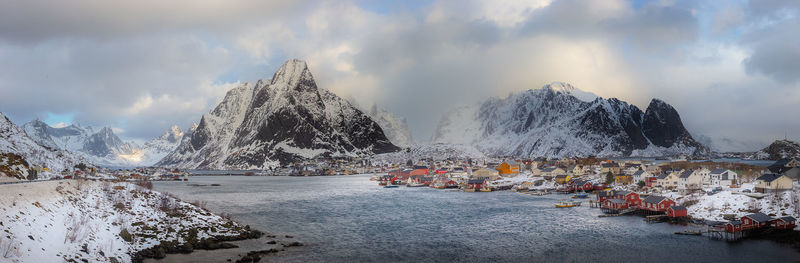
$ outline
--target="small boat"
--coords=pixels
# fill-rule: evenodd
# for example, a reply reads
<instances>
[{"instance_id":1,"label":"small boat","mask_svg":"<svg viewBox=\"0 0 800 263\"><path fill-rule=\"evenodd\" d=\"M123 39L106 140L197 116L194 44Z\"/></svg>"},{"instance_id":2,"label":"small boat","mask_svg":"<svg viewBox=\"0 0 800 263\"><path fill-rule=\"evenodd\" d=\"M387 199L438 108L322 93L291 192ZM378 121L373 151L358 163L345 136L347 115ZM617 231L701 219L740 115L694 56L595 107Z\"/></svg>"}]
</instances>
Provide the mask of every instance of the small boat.
<instances>
[{"instance_id":1,"label":"small boat","mask_svg":"<svg viewBox=\"0 0 800 263\"><path fill-rule=\"evenodd\" d=\"M562 200L561 202L555 204L555 207L558 208L568 208L573 207L580 206L580 202L578 202Z\"/></svg>"},{"instance_id":2,"label":"small boat","mask_svg":"<svg viewBox=\"0 0 800 263\"><path fill-rule=\"evenodd\" d=\"M464 192L476 192L476 189L472 188L468 188L464 189Z\"/></svg>"},{"instance_id":3,"label":"small boat","mask_svg":"<svg viewBox=\"0 0 800 263\"><path fill-rule=\"evenodd\" d=\"M584 198L588 198L588 194L582 193L584 194L576 194L571 197L574 198L579 198L583 199Z\"/></svg>"},{"instance_id":4,"label":"small boat","mask_svg":"<svg viewBox=\"0 0 800 263\"><path fill-rule=\"evenodd\" d=\"M426 185L420 182L412 182L405 185L408 187L423 187Z\"/></svg>"},{"instance_id":5,"label":"small boat","mask_svg":"<svg viewBox=\"0 0 800 263\"><path fill-rule=\"evenodd\" d=\"M382 186L386 186L387 184L387 182L383 181L382 181L377 185Z\"/></svg>"},{"instance_id":6,"label":"small boat","mask_svg":"<svg viewBox=\"0 0 800 263\"><path fill-rule=\"evenodd\" d=\"M382 177L377 175L376 175L372 175L369 180L372 181L377 181Z\"/></svg>"},{"instance_id":7,"label":"small boat","mask_svg":"<svg viewBox=\"0 0 800 263\"><path fill-rule=\"evenodd\" d=\"M679 232L675 232L675 234L680 235L695 235L697 236L702 235L702 232L698 231L694 231L684 230L686 231Z\"/></svg>"},{"instance_id":8,"label":"small boat","mask_svg":"<svg viewBox=\"0 0 800 263\"><path fill-rule=\"evenodd\" d=\"M485 188L480 188L480 191L483 192L492 192L492 189L487 187L483 187Z\"/></svg>"},{"instance_id":9,"label":"small boat","mask_svg":"<svg viewBox=\"0 0 800 263\"><path fill-rule=\"evenodd\" d=\"M396 185L387 185L383 186L383 188L397 188L400 186Z\"/></svg>"}]
</instances>

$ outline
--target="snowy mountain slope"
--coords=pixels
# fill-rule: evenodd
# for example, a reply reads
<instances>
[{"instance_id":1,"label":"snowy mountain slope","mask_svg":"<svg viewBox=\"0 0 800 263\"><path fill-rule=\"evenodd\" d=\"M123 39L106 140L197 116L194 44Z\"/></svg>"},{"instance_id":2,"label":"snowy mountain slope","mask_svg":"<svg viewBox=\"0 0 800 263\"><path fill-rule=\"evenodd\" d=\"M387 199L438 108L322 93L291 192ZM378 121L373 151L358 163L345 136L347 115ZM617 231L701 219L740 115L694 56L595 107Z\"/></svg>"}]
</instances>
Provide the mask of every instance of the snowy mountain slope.
<instances>
[{"instance_id":1,"label":"snowy mountain slope","mask_svg":"<svg viewBox=\"0 0 800 263\"><path fill-rule=\"evenodd\" d=\"M754 154L754 158L766 160L777 160L785 158L800 158L800 143L788 140L776 140L768 146Z\"/></svg>"},{"instance_id":2,"label":"snowy mountain slope","mask_svg":"<svg viewBox=\"0 0 800 263\"><path fill-rule=\"evenodd\" d=\"M436 161L451 159L465 159L470 158L474 160L488 158L482 152L473 147L468 145L436 143L434 144L424 144L415 145L406 149L395 152L374 155L371 159L375 162L404 163L408 160L430 159Z\"/></svg>"},{"instance_id":3,"label":"snowy mountain slope","mask_svg":"<svg viewBox=\"0 0 800 263\"><path fill-rule=\"evenodd\" d=\"M94 164L106 166L139 166L152 165L174 149L179 144L183 134L177 127L173 127L163 135L146 142L144 146L140 146L133 142L127 142L120 139L110 127L105 127L96 132L90 127L85 127L75 124L60 128L52 127L37 119L22 125L25 132L38 143L51 148L69 151L84 158Z\"/></svg>"},{"instance_id":4,"label":"snowy mountain slope","mask_svg":"<svg viewBox=\"0 0 800 263\"><path fill-rule=\"evenodd\" d=\"M658 99L652 100L645 113L635 106L614 98L604 99L598 97L590 101L584 101L593 97L567 84L554 83L535 90L529 90L513 94L506 98L491 98L480 104L459 108L447 113L440 122L432 139L433 143L444 143L473 145L485 154L499 156L509 155L533 157L554 157L595 155L602 156L627 156L631 155L656 156L678 154L697 154L707 152L706 148L695 141L683 126L676 110Z\"/></svg>"},{"instance_id":5,"label":"snowy mountain slope","mask_svg":"<svg viewBox=\"0 0 800 263\"><path fill-rule=\"evenodd\" d=\"M356 156L395 151L399 149L387 139L379 125L354 106L327 90L318 88L305 62L293 59L288 61L268 80L260 80L254 85L246 83L229 91L221 103L208 114L204 115L191 137L156 165L185 168L240 169L269 168L299 160L321 156Z\"/></svg>"},{"instance_id":6,"label":"snowy mountain slope","mask_svg":"<svg viewBox=\"0 0 800 263\"><path fill-rule=\"evenodd\" d=\"M28 136L26 132L14 124L4 115L0 112L0 153L12 153L21 156L31 166L37 165L48 168L53 171L60 171L64 169L70 169L75 165L82 162L86 164L86 160L69 152L55 148L46 147L39 144Z\"/></svg>"},{"instance_id":7,"label":"snowy mountain slope","mask_svg":"<svg viewBox=\"0 0 800 263\"><path fill-rule=\"evenodd\" d=\"M405 118L396 115L383 108L378 107L377 104L373 104L372 106L366 109L359 106L360 110L365 113L381 127L386 136L394 145L405 148L413 146L414 142L406 120ZM358 105L354 103L354 105Z\"/></svg>"}]
</instances>

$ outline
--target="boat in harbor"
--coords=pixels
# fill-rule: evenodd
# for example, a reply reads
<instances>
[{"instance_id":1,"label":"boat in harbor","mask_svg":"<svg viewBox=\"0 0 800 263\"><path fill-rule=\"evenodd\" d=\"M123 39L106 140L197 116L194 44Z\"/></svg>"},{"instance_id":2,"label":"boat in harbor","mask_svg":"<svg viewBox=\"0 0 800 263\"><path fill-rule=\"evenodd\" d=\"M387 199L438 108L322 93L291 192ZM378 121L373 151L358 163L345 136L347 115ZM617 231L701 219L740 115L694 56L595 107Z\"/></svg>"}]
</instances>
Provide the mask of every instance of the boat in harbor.
<instances>
[{"instance_id":1,"label":"boat in harbor","mask_svg":"<svg viewBox=\"0 0 800 263\"><path fill-rule=\"evenodd\" d=\"M480 188L480 192L492 192L492 189L488 187L482 187L484 188Z\"/></svg>"},{"instance_id":2,"label":"boat in harbor","mask_svg":"<svg viewBox=\"0 0 800 263\"><path fill-rule=\"evenodd\" d=\"M580 194L576 194L572 196L572 198L581 199L588 198L588 194L584 193Z\"/></svg>"},{"instance_id":3,"label":"boat in harbor","mask_svg":"<svg viewBox=\"0 0 800 263\"><path fill-rule=\"evenodd\" d=\"M383 186L383 188L397 188L400 186L396 185L387 185Z\"/></svg>"},{"instance_id":4,"label":"boat in harbor","mask_svg":"<svg viewBox=\"0 0 800 263\"><path fill-rule=\"evenodd\" d=\"M580 206L580 202L576 202L572 201L563 200L555 204L555 207L558 208L568 208L573 207Z\"/></svg>"},{"instance_id":5,"label":"boat in harbor","mask_svg":"<svg viewBox=\"0 0 800 263\"><path fill-rule=\"evenodd\" d=\"M372 181L377 181L381 179L379 178L383 177L376 174L373 174L370 178L369 180Z\"/></svg>"},{"instance_id":6,"label":"boat in harbor","mask_svg":"<svg viewBox=\"0 0 800 263\"><path fill-rule=\"evenodd\" d=\"M425 183L414 181L411 182L406 184L407 187L424 187L427 185L423 184Z\"/></svg>"}]
</instances>

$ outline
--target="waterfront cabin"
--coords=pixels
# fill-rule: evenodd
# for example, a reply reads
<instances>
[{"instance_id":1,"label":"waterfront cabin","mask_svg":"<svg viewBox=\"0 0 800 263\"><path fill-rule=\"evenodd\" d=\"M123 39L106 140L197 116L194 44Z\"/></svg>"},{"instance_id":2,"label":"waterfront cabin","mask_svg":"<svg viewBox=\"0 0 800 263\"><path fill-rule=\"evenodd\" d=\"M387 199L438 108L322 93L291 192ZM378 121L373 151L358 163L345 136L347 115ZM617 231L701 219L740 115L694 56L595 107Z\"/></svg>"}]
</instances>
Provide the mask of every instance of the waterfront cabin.
<instances>
[{"instance_id":1,"label":"waterfront cabin","mask_svg":"<svg viewBox=\"0 0 800 263\"><path fill-rule=\"evenodd\" d=\"M593 190L604 190L609 187L608 186L606 183L594 183L593 186Z\"/></svg>"},{"instance_id":2,"label":"waterfront cabin","mask_svg":"<svg viewBox=\"0 0 800 263\"><path fill-rule=\"evenodd\" d=\"M675 205L676 203L670 199L662 196L652 195L645 198L642 202L642 206L641 204L640 209L646 210L654 212L664 212L670 207Z\"/></svg>"},{"instance_id":3,"label":"waterfront cabin","mask_svg":"<svg viewBox=\"0 0 800 263\"><path fill-rule=\"evenodd\" d=\"M594 188L592 182L583 180L571 180L570 183L574 191L592 191Z\"/></svg>"},{"instance_id":4,"label":"waterfront cabin","mask_svg":"<svg viewBox=\"0 0 800 263\"><path fill-rule=\"evenodd\" d=\"M763 213L759 212L760 213L755 213L744 216L740 219L741 223L742 221L743 229L752 229L761 228L769 226L770 222L773 221L771 217Z\"/></svg>"},{"instance_id":5,"label":"waterfront cabin","mask_svg":"<svg viewBox=\"0 0 800 263\"><path fill-rule=\"evenodd\" d=\"M771 223L773 227L780 229L794 229L796 226L796 220L794 217L790 216L785 216L773 220Z\"/></svg>"},{"instance_id":6,"label":"waterfront cabin","mask_svg":"<svg viewBox=\"0 0 800 263\"><path fill-rule=\"evenodd\" d=\"M520 164L519 162L511 161L508 161L501 163L496 169L499 173L500 176L507 177L512 177L517 175L520 171Z\"/></svg>"},{"instance_id":7,"label":"waterfront cabin","mask_svg":"<svg viewBox=\"0 0 800 263\"><path fill-rule=\"evenodd\" d=\"M642 201L639 194L635 192L629 191L620 191L615 194L620 197L627 203L629 207L637 207L641 205Z\"/></svg>"},{"instance_id":8,"label":"waterfront cabin","mask_svg":"<svg viewBox=\"0 0 800 263\"><path fill-rule=\"evenodd\" d=\"M680 206L672 206L667 209L666 214L667 216L672 218L683 217L687 217L688 213L686 207Z\"/></svg>"},{"instance_id":9,"label":"waterfront cabin","mask_svg":"<svg viewBox=\"0 0 800 263\"><path fill-rule=\"evenodd\" d=\"M477 190L484 187L485 183L485 179L471 179L467 181L467 184L465 188L468 189Z\"/></svg>"},{"instance_id":10,"label":"waterfront cabin","mask_svg":"<svg viewBox=\"0 0 800 263\"><path fill-rule=\"evenodd\" d=\"M730 221L726 223L725 224L725 230L728 232L738 232L743 230L743 225L741 221Z\"/></svg>"},{"instance_id":11,"label":"waterfront cabin","mask_svg":"<svg viewBox=\"0 0 800 263\"><path fill-rule=\"evenodd\" d=\"M482 168L472 172L471 178L474 179L481 179L494 180L498 179L499 175L498 171L494 169Z\"/></svg>"},{"instance_id":12,"label":"waterfront cabin","mask_svg":"<svg viewBox=\"0 0 800 263\"><path fill-rule=\"evenodd\" d=\"M613 199L608 199L602 202L602 208L610 210L621 210L626 209L629 207L625 200L615 198Z\"/></svg>"},{"instance_id":13,"label":"waterfront cabin","mask_svg":"<svg viewBox=\"0 0 800 263\"><path fill-rule=\"evenodd\" d=\"M622 199L622 197L617 191L613 190L604 190L597 193L597 198L598 202L603 202L610 199Z\"/></svg>"},{"instance_id":14,"label":"waterfront cabin","mask_svg":"<svg viewBox=\"0 0 800 263\"><path fill-rule=\"evenodd\" d=\"M784 175L780 174L764 174L756 179L756 184L755 188L756 192L762 193L771 192L778 192L792 189L792 180L788 177Z\"/></svg>"},{"instance_id":15,"label":"waterfront cabin","mask_svg":"<svg viewBox=\"0 0 800 263\"><path fill-rule=\"evenodd\" d=\"M418 175L428 175L429 173L429 169L427 166L419 165L415 165L414 164L413 169L410 173L411 176Z\"/></svg>"}]
</instances>

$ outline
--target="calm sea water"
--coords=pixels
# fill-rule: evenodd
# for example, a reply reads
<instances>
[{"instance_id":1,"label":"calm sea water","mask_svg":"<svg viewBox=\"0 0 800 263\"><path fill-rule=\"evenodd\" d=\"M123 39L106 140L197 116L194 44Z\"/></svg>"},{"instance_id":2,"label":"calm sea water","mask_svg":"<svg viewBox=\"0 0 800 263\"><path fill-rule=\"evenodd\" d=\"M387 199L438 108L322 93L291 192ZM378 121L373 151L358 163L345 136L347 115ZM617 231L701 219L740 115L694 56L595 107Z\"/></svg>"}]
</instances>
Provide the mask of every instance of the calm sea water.
<instances>
[{"instance_id":1,"label":"calm sea water","mask_svg":"<svg viewBox=\"0 0 800 263\"><path fill-rule=\"evenodd\" d=\"M746 241L731 244L702 237L673 235L674 231L682 231L690 227L663 223L648 224L640 217L627 216L608 218L598 218L600 211L587 206L567 209L553 208L553 204L566 196L556 195L537 197L510 192L469 193L423 188L407 188L385 189L368 180L368 176L337 176L333 177L192 177L190 182L155 182L155 190L170 192L187 201L204 200L212 211L231 214L236 220L272 233L290 234L308 245L299 249L280 253L269 261L292 262L446 262L452 261L483 262L501 261L506 262L794 262L800 259L800 253L791 248L768 241ZM189 184L222 184L218 186L189 186Z\"/></svg>"}]
</instances>

